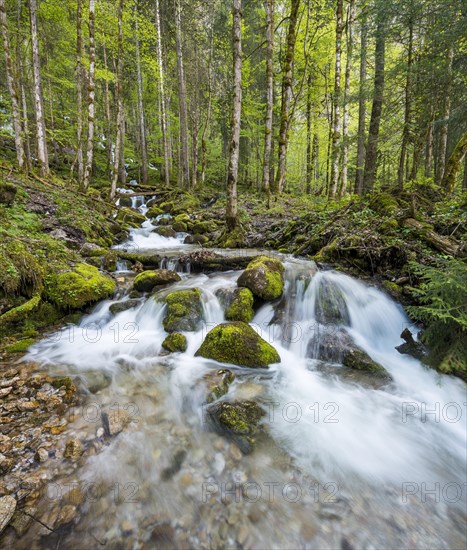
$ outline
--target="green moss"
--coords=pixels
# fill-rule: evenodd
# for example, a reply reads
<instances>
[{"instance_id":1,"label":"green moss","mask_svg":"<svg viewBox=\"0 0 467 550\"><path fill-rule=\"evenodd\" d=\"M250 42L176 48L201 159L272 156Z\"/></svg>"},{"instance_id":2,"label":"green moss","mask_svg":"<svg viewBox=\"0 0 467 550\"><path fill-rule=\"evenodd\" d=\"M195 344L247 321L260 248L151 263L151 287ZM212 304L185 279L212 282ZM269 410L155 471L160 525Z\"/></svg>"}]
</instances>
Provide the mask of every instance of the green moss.
<instances>
[{"instance_id":1,"label":"green moss","mask_svg":"<svg viewBox=\"0 0 467 550\"><path fill-rule=\"evenodd\" d=\"M254 315L253 305L254 299L252 292L246 288L238 288L240 289L235 289L232 301L225 311L226 320L235 321L242 321L247 323L251 321Z\"/></svg>"},{"instance_id":2,"label":"green moss","mask_svg":"<svg viewBox=\"0 0 467 550\"><path fill-rule=\"evenodd\" d=\"M181 290L172 292L165 297L165 301L167 305L167 314L163 321L163 326L167 332L188 331L196 331L199 327L202 320L203 310L201 300L201 291L196 288L185 290Z\"/></svg>"},{"instance_id":3,"label":"green moss","mask_svg":"<svg viewBox=\"0 0 467 550\"><path fill-rule=\"evenodd\" d=\"M156 206L153 206L147 211L146 216L149 218L155 218L160 215L164 213L164 211L160 208Z\"/></svg>"},{"instance_id":4,"label":"green moss","mask_svg":"<svg viewBox=\"0 0 467 550\"><path fill-rule=\"evenodd\" d=\"M160 269L161 270L145 271L136 276L133 283L133 288L138 291L143 292L151 292L155 287L173 283L181 280L180 276L175 272L170 270Z\"/></svg>"},{"instance_id":5,"label":"green moss","mask_svg":"<svg viewBox=\"0 0 467 550\"><path fill-rule=\"evenodd\" d=\"M187 347L187 339L185 335L178 333L171 333L166 337L162 343L162 347L167 350L171 352L182 352L186 351Z\"/></svg>"},{"instance_id":6,"label":"green moss","mask_svg":"<svg viewBox=\"0 0 467 550\"><path fill-rule=\"evenodd\" d=\"M12 353L25 353L29 348L32 345L36 342L36 338L28 338L26 339L22 339L11 345L6 348L6 351Z\"/></svg>"},{"instance_id":7,"label":"green moss","mask_svg":"<svg viewBox=\"0 0 467 550\"><path fill-rule=\"evenodd\" d=\"M279 260L265 256L259 256L250 262L242 275L238 278L238 286L242 286L250 289L253 294L264 300L273 300L278 298L282 295L284 287L284 280L283 276L284 268L282 264Z\"/></svg>"},{"instance_id":8,"label":"green moss","mask_svg":"<svg viewBox=\"0 0 467 550\"><path fill-rule=\"evenodd\" d=\"M22 321L26 318L39 306L41 299L40 294L35 294L32 298L23 304L12 309L0 316L0 322L3 326L9 323L14 323Z\"/></svg>"},{"instance_id":9,"label":"green moss","mask_svg":"<svg viewBox=\"0 0 467 550\"><path fill-rule=\"evenodd\" d=\"M79 264L71 271L51 275L46 278L46 295L50 301L63 309L79 309L89 304L111 296L116 291L116 284L111 278L100 273L97 268L86 264Z\"/></svg>"},{"instance_id":10,"label":"green moss","mask_svg":"<svg viewBox=\"0 0 467 550\"><path fill-rule=\"evenodd\" d=\"M176 236L176 232L172 227L168 226L159 226L153 230L153 232L168 238L170 237L174 237Z\"/></svg>"},{"instance_id":11,"label":"green moss","mask_svg":"<svg viewBox=\"0 0 467 550\"><path fill-rule=\"evenodd\" d=\"M362 350L353 349L344 355L342 362L344 366L353 369L370 373L379 377L390 380L391 378L388 372L380 365L374 361Z\"/></svg>"},{"instance_id":12,"label":"green moss","mask_svg":"<svg viewBox=\"0 0 467 550\"><path fill-rule=\"evenodd\" d=\"M209 233L213 232L217 230L217 224L213 221L204 221L202 222L198 222L194 224L193 229L194 234L202 234Z\"/></svg>"},{"instance_id":13,"label":"green moss","mask_svg":"<svg viewBox=\"0 0 467 550\"><path fill-rule=\"evenodd\" d=\"M174 222L172 226L175 232L187 232L187 224L184 222L178 221L180 222Z\"/></svg>"},{"instance_id":14,"label":"green moss","mask_svg":"<svg viewBox=\"0 0 467 550\"><path fill-rule=\"evenodd\" d=\"M174 222L179 223L185 223L190 222L190 218L188 214L184 213L178 215L174 218Z\"/></svg>"},{"instance_id":15,"label":"green moss","mask_svg":"<svg viewBox=\"0 0 467 550\"><path fill-rule=\"evenodd\" d=\"M375 195L371 198L370 203L370 208L375 212L381 215L392 216L396 214L400 209L398 202L393 196L387 193L382 192Z\"/></svg>"},{"instance_id":16,"label":"green moss","mask_svg":"<svg viewBox=\"0 0 467 550\"><path fill-rule=\"evenodd\" d=\"M218 325L208 333L203 343L195 355L218 361L222 363L228 363L253 368L267 368L269 364L280 362L280 356L274 347L260 337L254 329L247 324L242 322L232 322Z\"/></svg>"},{"instance_id":17,"label":"green moss","mask_svg":"<svg viewBox=\"0 0 467 550\"><path fill-rule=\"evenodd\" d=\"M139 227L146 219L146 217L139 213L131 209L124 207L119 209L116 220L119 223L129 225L133 227Z\"/></svg>"},{"instance_id":18,"label":"green moss","mask_svg":"<svg viewBox=\"0 0 467 550\"><path fill-rule=\"evenodd\" d=\"M227 394L230 386L235 379L235 375L231 371L227 369L220 369L215 372L209 374L204 377L204 379L207 384L208 390L208 394L206 400L207 403L211 403L217 400L221 397Z\"/></svg>"},{"instance_id":19,"label":"green moss","mask_svg":"<svg viewBox=\"0 0 467 550\"><path fill-rule=\"evenodd\" d=\"M12 204L14 200L17 193L17 187L11 183L5 182L0 182L0 203L4 204L8 206Z\"/></svg>"},{"instance_id":20,"label":"green moss","mask_svg":"<svg viewBox=\"0 0 467 550\"><path fill-rule=\"evenodd\" d=\"M386 235L394 233L398 228L399 226L397 220L393 219L387 219L381 224L380 228L380 232Z\"/></svg>"}]
</instances>

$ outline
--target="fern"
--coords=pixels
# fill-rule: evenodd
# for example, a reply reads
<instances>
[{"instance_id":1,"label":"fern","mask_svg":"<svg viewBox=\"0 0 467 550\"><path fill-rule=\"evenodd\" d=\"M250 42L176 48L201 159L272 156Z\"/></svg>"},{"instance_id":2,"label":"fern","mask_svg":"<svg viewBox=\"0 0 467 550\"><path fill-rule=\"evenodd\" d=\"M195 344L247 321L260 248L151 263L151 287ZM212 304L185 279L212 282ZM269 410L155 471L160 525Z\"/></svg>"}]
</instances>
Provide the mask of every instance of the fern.
<instances>
[{"instance_id":1,"label":"fern","mask_svg":"<svg viewBox=\"0 0 467 550\"><path fill-rule=\"evenodd\" d=\"M412 291L420 306L410 306L406 309L412 317L423 322L426 326L422 339L430 349L428 363L442 372L455 374L467 379L467 267L464 262L450 258L443 258L434 266L425 266L415 263L410 264L412 270L422 281L418 288Z\"/></svg>"}]
</instances>

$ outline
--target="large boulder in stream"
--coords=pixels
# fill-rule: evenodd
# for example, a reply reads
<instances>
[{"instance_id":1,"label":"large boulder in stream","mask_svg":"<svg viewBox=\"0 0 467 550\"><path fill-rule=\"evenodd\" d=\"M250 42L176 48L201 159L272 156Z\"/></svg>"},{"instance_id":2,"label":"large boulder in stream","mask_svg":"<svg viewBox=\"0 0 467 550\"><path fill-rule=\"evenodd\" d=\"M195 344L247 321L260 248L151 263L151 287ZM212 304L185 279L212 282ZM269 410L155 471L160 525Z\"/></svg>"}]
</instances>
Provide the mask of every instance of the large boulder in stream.
<instances>
[{"instance_id":1,"label":"large boulder in stream","mask_svg":"<svg viewBox=\"0 0 467 550\"><path fill-rule=\"evenodd\" d=\"M192 289L180 290L172 292L165 297L165 301L167 305L167 314L163 321L163 326L168 333L184 331L195 331L199 329L203 318L203 309L201 299L201 291L197 288L190 288Z\"/></svg>"},{"instance_id":2,"label":"large boulder in stream","mask_svg":"<svg viewBox=\"0 0 467 550\"><path fill-rule=\"evenodd\" d=\"M150 292L156 287L174 283L181 280L180 276L175 271L163 269L159 269L157 270L152 270L144 271L136 276L133 283L133 288L138 291L143 292Z\"/></svg>"},{"instance_id":3,"label":"large boulder in stream","mask_svg":"<svg viewBox=\"0 0 467 550\"><path fill-rule=\"evenodd\" d=\"M215 293L224 309L226 319L230 321L241 321L247 323L251 321L254 315L253 305L254 299L252 292L247 288L236 288L232 289L220 289Z\"/></svg>"},{"instance_id":4,"label":"large boulder in stream","mask_svg":"<svg viewBox=\"0 0 467 550\"><path fill-rule=\"evenodd\" d=\"M208 418L214 430L232 440L244 454L250 454L254 448L257 436L260 431L259 422L265 413L261 407L252 401L241 401L233 402L219 401L208 406L207 409Z\"/></svg>"},{"instance_id":5,"label":"large boulder in stream","mask_svg":"<svg viewBox=\"0 0 467 550\"><path fill-rule=\"evenodd\" d=\"M315 310L315 316L317 321L322 324L346 325L350 325L350 317L344 294L340 288L333 282L327 279L323 279L319 285L316 299Z\"/></svg>"},{"instance_id":6,"label":"large boulder in stream","mask_svg":"<svg viewBox=\"0 0 467 550\"><path fill-rule=\"evenodd\" d=\"M167 238L174 237L176 236L176 231L170 226L158 226L160 227L156 227L153 231L153 233L156 233Z\"/></svg>"},{"instance_id":7,"label":"large boulder in stream","mask_svg":"<svg viewBox=\"0 0 467 550\"><path fill-rule=\"evenodd\" d=\"M61 273L51 275L46 279L45 290L46 296L48 300L63 309L80 309L87 305L109 297L113 295L116 289L116 282L108 276L100 272L97 268L90 265L81 263L76 265L72 270Z\"/></svg>"},{"instance_id":8,"label":"large boulder in stream","mask_svg":"<svg viewBox=\"0 0 467 550\"><path fill-rule=\"evenodd\" d=\"M382 383L390 382L392 378L385 368L376 362L363 350L356 345L349 334L343 328L337 329L328 328L323 330L319 330L309 342L307 350L307 357L319 360L328 364L335 364L340 363L346 369L336 368L331 371L336 374L341 375L345 378L350 378L358 381L358 377L357 372L363 375L362 381L370 381L373 379ZM330 369L323 369L329 372Z\"/></svg>"},{"instance_id":9,"label":"large boulder in stream","mask_svg":"<svg viewBox=\"0 0 467 550\"><path fill-rule=\"evenodd\" d=\"M249 263L245 270L239 278L237 282L239 287L245 287L251 290L254 295L264 300L274 300L278 298L282 295L284 287L284 267L279 260L266 256L258 256Z\"/></svg>"},{"instance_id":10,"label":"large boulder in stream","mask_svg":"<svg viewBox=\"0 0 467 550\"><path fill-rule=\"evenodd\" d=\"M280 357L275 348L258 335L256 331L250 326L243 322L230 322L221 324L212 329L207 335L203 343L195 355L218 361L218 362L253 368L266 368L271 364L280 362Z\"/></svg>"}]
</instances>

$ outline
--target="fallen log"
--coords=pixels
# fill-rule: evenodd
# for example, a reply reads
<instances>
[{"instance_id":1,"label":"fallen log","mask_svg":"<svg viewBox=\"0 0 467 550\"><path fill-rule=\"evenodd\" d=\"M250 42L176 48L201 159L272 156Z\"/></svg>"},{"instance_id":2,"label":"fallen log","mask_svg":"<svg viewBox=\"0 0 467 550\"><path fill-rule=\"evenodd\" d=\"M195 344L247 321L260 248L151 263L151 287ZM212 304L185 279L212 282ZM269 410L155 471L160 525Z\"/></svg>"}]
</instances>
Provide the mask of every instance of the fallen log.
<instances>
[{"instance_id":1,"label":"fallen log","mask_svg":"<svg viewBox=\"0 0 467 550\"><path fill-rule=\"evenodd\" d=\"M408 218L404 220L403 225L413 230L417 236L438 250L454 257L464 257L465 253L464 246L455 239L439 235L429 224L420 222L412 218Z\"/></svg>"}]
</instances>

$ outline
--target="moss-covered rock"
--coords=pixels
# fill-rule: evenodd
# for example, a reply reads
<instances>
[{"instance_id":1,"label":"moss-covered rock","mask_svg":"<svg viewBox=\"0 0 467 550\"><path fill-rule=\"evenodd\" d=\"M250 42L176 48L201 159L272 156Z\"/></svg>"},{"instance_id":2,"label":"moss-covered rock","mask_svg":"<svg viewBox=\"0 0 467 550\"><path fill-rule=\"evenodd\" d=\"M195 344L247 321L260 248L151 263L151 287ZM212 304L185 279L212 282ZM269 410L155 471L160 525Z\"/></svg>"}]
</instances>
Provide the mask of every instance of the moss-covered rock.
<instances>
[{"instance_id":1,"label":"moss-covered rock","mask_svg":"<svg viewBox=\"0 0 467 550\"><path fill-rule=\"evenodd\" d=\"M25 353L29 348L31 346L36 342L36 338L27 338L18 341L11 345L6 348L6 351L12 353Z\"/></svg>"},{"instance_id":2,"label":"moss-covered rock","mask_svg":"<svg viewBox=\"0 0 467 550\"><path fill-rule=\"evenodd\" d=\"M159 270L148 271L144 271L136 276L133 283L133 288L138 291L143 292L150 292L156 287L177 282L181 280L180 276L175 271L164 269L157 269Z\"/></svg>"},{"instance_id":3,"label":"moss-covered rock","mask_svg":"<svg viewBox=\"0 0 467 550\"><path fill-rule=\"evenodd\" d=\"M194 234L202 234L209 233L213 232L217 230L217 226L216 222L212 221L201 221L203 222L198 222L193 225L193 230Z\"/></svg>"},{"instance_id":4,"label":"moss-covered rock","mask_svg":"<svg viewBox=\"0 0 467 550\"><path fill-rule=\"evenodd\" d=\"M283 277L284 268L282 264L279 260L266 256L259 256L251 261L243 273L239 278L237 282L239 287L245 287L251 290L254 295L264 300L273 300L278 298L282 295L284 287L284 275Z\"/></svg>"},{"instance_id":5,"label":"moss-covered rock","mask_svg":"<svg viewBox=\"0 0 467 550\"><path fill-rule=\"evenodd\" d=\"M112 272L116 271L117 267L117 253L113 250L110 251L104 255L102 262L102 266L105 271Z\"/></svg>"},{"instance_id":6,"label":"moss-covered rock","mask_svg":"<svg viewBox=\"0 0 467 550\"><path fill-rule=\"evenodd\" d=\"M162 343L162 347L168 351L173 353L174 352L185 352L187 348L187 339L185 335L175 332L170 334L166 337Z\"/></svg>"},{"instance_id":7,"label":"moss-covered rock","mask_svg":"<svg viewBox=\"0 0 467 550\"><path fill-rule=\"evenodd\" d=\"M375 212L381 215L386 216L392 216L396 214L400 209L398 201L391 195L388 193L382 192L374 195L371 199L370 204L370 208Z\"/></svg>"},{"instance_id":8,"label":"moss-covered rock","mask_svg":"<svg viewBox=\"0 0 467 550\"><path fill-rule=\"evenodd\" d=\"M202 245L208 242L209 238L204 235L188 235L184 240L184 244L198 244Z\"/></svg>"},{"instance_id":9,"label":"moss-covered rock","mask_svg":"<svg viewBox=\"0 0 467 550\"><path fill-rule=\"evenodd\" d=\"M177 222L178 221L174 222L172 226L175 232L187 232L187 224L184 222L181 221Z\"/></svg>"},{"instance_id":10,"label":"moss-covered rock","mask_svg":"<svg viewBox=\"0 0 467 550\"><path fill-rule=\"evenodd\" d=\"M174 237L176 236L176 232L172 227L166 226L159 226L153 230L153 232L165 237L169 238L170 237Z\"/></svg>"},{"instance_id":11,"label":"moss-covered rock","mask_svg":"<svg viewBox=\"0 0 467 550\"><path fill-rule=\"evenodd\" d=\"M398 228L399 226L397 220L393 219L394 218L389 218L384 221L381 225L379 229L382 234L387 235L393 234Z\"/></svg>"},{"instance_id":12,"label":"moss-covered rock","mask_svg":"<svg viewBox=\"0 0 467 550\"><path fill-rule=\"evenodd\" d=\"M128 207L128 208L132 207L132 201L131 197L123 196L119 198L119 206L122 207Z\"/></svg>"},{"instance_id":13,"label":"moss-covered rock","mask_svg":"<svg viewBox=\"0 0 467 550\"><path fill-rule=\"evenodd\" d=\"M0 182L0 203L8 206L12 204L15 198L17 191L17 187L13 184L6 182Z\"/></svg>"},{"instance_id":14,"label":"moss-covered rock","mask_svg":"<svg viewBox=\"0 0 467 550\"><path fill-rule=\"evenodd\" d=\"M190 217L188 214L184 213L183 213L176 216L175 215L174 221L178 223L181 222L186 224L186 223L190 222Z\"/></svg>"},{"instance_id":15,"label":"moss-covered rock","mask_svg":"<svg viewBox=\"0 0 467 550\"><path fill-rule=\"evenodd\" d=\"M102 273L96 268L87 264L77 264L73 270L57 274L49 275L45 281L45 292L48 299L62 309L79 309L87 305L108 297L112 296L116 289L116 284L114 280Z\"/></svg>"},{"instance_id":16,"label":"moss-covered rock","mask_svg":"<svg viewBox=\"0 0 467 550\"><path fill-rule=\"evenodd\" d=\"M242 321L246 323L250 322L254 315L253 305L254 299L252 292L246 288L237 288L233 289L219 289L216 293L224 309L226 319L230 321Z\"/></svg>"},{"instance_id":17,"label":"moss-covered rock","mask_svg":"<svg viewBox=\"0 0 467 550\"><path fill-rule=\"evenodd\" d=\"M345 353L342 363L345 366L352 369L366 372L383 379L391 380L391 377L384 367L383 367L371 359L367 353L362 350L356 348L352 348Z\"/></svg>"},{"instance_id":18,"label":"moss-covered rock","mask_svg":"<svg viewBox=\"0 0 467 550\"><path fill-rule=\"evenodd\" d=\"M139 306L141 302L139 300L133 299L129 299L131 300L126 300L122 302L118 302L111 305L109 309L109 310L113 315L117 315L117 314Z\"/></svg>"},{"instance_id":19,"label":"moss-covered rock","mask_svg":"<svg viewBox=\"0 0 467 550\"><path fill-rule=\"evenodd\" d=\"M232 384L235 379L235 375L228 369L219 369L204 376L203 380L206 384L208 393L207 392L206 403L212 403L227 393L231 384Z\"/></svg>"},{"instance_id":20,"label":"moss-covered rock","mask_svg":"<svg viewBox=\"0 0 467 550\"><path fill-rule=\"evenodd\" d=\"M207 408L208 417L215 431L225 436L234 442L244 454L250 454L254 449L255 443L260 430L259 422L265 413L255 402L251 401L230 402L222 401L209 405Z\"/></svg>"},{"instance_id":21,"label":"moss-covered rock","mask_svg":"<svg viewBox=\"0 0 467 550\"><path fill-rule=\"evenodd\" d=\"M246 323L240 322L232 322L218 325L207 334L205 339L195 355L218 361L222 363L228 363L253 368L267 368L270 364L280 362L280 357L275 348L258 335L256 331Z\"/></svg>"},{"instance_id":22,"label":"moss-covered rock","mask_svg":"<svg viewBox=\"0 0 467 550\"><path fill-rule=\"evenodd\" d=\"M350 323L350 317L344 295L340 288L330 280L324 279L319 284L315 307L315 316L317 321L322 324L349 325Z\"/></svg>"},{"instance_id":23,"label":"moss-covered rock","mask_svg":"<svg viewBox=\"0 0 467 550\"><path fill-rule=\"evenodd\" d=\"M164 211L160 208L157 206L153 206L147 211L146 216L151 219L151 218L155 218L160 215L164 213Z\"/></svg>"},{"instance_id":24,"label":"moss-covered rock","mask_svg":"<svg viewBox=\"0 0 467 550\"><path fill-rule=\"evenodd\" d=\"M165 297L165 301L167 305L167 314L163 321L163 326L167 332L190 331L194 331L198 330L203 318L203 309L201 301L201 291L195 287L191 289L181 290L172 292Z\"/></svg>"},{"instance_id":25,"label":"moss-covered rock","mask_svg":"<svg viewBox=\"0 0 467 550\"><path fill-rule=\"evenodd\" d=\"M127 225L135 227L139 227L145 220L146 222L146 217L138 212L129 208L123 207L119 209L116 219L118 223Z\"/></svg>"}]
</instances>

